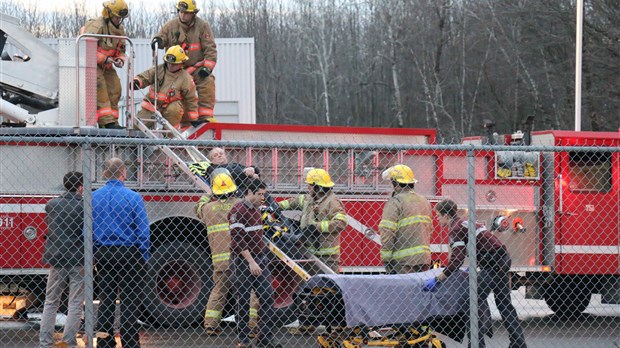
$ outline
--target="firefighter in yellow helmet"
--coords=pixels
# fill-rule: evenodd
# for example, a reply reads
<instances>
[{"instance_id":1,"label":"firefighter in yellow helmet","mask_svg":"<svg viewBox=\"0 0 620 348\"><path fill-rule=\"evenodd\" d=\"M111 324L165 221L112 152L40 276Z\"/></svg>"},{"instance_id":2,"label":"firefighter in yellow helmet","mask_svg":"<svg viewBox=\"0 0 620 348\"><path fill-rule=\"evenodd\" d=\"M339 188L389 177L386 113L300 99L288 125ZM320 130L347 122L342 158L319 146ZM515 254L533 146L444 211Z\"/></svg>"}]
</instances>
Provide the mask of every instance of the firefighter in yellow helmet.
<instances>
[{"instance_id":1,"label":"firefighter in yellow helmet","mask_svg":"<svg viewBox=\"0 0 620 348\"><path fill-rule=\"evenodd\" d=\"M189 59L184 64L184 68L193 78L198 94L198 116L186 113L182 120L183 125L190 124L197 126L206 122L215 122L214 114L215 94L215 79L212 73L217 61L217 51L213 33L207 21L197 17L198 9L195 0L178 0L175 7L178 13L178 17L167 22L152 40L150 47L162 49L175 45L179 45L188 52Z\"/></svg>"},{"instance_id":2,"label":"firefighter in yellow helmet","mask_svg":"<svg viewBox=\"0 0 620 348\"><path fill-rule=\"evenodd\" d=\"M209 198L204 196L198 203L196 211L198 216L207 227L207 236L211 253L213 269L213 278L214 286L210 294L205 314L205 320L204 324L207 334L213 336L221 334L222 330L219 326L229 290L231 286L230 251L231 236L227 216L232 206L242 199L236 197L237 186L233 180L231 174L225 169L217 169L213 172L211 184L213 196ZM256 326L258 315L258 300L253 293L250 300L250 326Z\"/></svg>"},{"instance_id":3,"label":"firefighter in yellow helmet","mask_svg":"<svg viewBox=\"0 0 620 348\"><path fill-rule=\"evenodd\" d=\"M405 165L400 164L390 167L382 173L383 180L390 180L394 188L391 199L386 202L379 226L381 237L381 257L389 274L398 274L428 271L431 261L430 239L432 231L432 213L430 205L426 198L414 192L414 187L417 181L411 168Z\"/></svg>"},{"instance_id":4,"label":"firefighter in yellow helmet","mask_svg":"<svg viewBox=\"0 0 620 348\"><path fill-rule=\"evenodd\" d=\"M140 119L151 119L155 110L154 103L157 102L157 109L168 122L174 127L178 128L182 117L185 113L197 118L197 99L195 86L191 77L183 67L183 63L189 59L184 49L177 45L169 48L163 58L165 63L149 69L136 76L133 80L133 86L134 90L140 89L150 86L148 93L144 96L138 116ZM157 94L155 94L155 80L156 76L158 80L157 89Z\"/></svg>"},{"instance_id":5,"label":"firefighter in yellow helmet","mask_svg":"<svg viewBox=\"0 0 620 348\"><path fill-rule=\"evenodd\" d=\"M309 193L279 202L279 207L283 210L301 210L300 227L308 240L308 249L337 274L339 270L340 244L340 234L347 225L347 217L344 207L332 190L334 184L328 172L323 169L311 168L306 175L305 181L308 185Z\"/></svg>"},{"instance_id":6,"label":"firefighter in yellow helmet","mask_svg":"<svg viewBox=\"0 0 620 348\"><path fill-rule=\"evenodd\" d=\"M124 128L119 125L118 120L119 115L118 104L121 94L121 82L114 68L122 68L126 62L125 47L125 40L114 38L99 38L97 48L97 107L96 114L97 122L100 128L119 129ZM122 24L123 20L128 17L129 13L127 3L123 0L108 0L103 2L103 9L101 17L87 21L84 26L80 29L80 34L94 34L105 35L126 36L124 27Z\"/></svg>"}]
</instances>

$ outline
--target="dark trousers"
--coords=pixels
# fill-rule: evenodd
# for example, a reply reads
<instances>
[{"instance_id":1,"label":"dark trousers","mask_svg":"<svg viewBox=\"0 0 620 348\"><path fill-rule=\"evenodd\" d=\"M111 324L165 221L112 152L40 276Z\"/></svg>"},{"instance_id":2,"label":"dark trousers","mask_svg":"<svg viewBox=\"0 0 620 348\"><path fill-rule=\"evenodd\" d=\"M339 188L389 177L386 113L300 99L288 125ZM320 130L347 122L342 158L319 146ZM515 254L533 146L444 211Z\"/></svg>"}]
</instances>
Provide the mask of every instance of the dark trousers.
<instances>
[{"instance_id":1,"label":"dark trousers","mask_svg":"<svg viewBox=\"0 0 620 348\"><path fill-rule=\"evenodd\" d=\"M240 256L233 261L233 286L236 296L236 311L237 331L239 342L249 345L251 329L248 324L250 319L249 311L250 307L250 298L251 290L254 290L255 294L259 301L260 307L258 325L260 331L258 338L260 342L266 343L271 342L273 334L274 323L274 293L271 282L272 278L266 257L256 261L260 266L263 272L259 276L255 276L250 273L248 262Z\"/></svg>"},{"instance_id":2,"label":"dark trousers","mask_svg":"<svg viewBox=\"0 0 620 348\"><path fill-rule=\"evenodd\" d=\"M100 290L100 304L98 312L97 325L99 331L106 332L112 336L107 339L98 339L98 348L115 348L114 333L115 305L116 300L120 298L120 324L121 340L123 348L140 348L139 335L138 310L141 299L144 271L144 261L138 247L132 246L100 246L95 255L97 270L97 283Z\"/></svg>"},{"instance_id":3,"label":"dark trousers","mask_svg":"<svg viewBox=\"0 0 620 348\"><path fill-rule=\"evenodd\" d=\"M515 309L511 301L509 279L509 272L511 265L511 260L509 255L504 249L494 254L483 256L480 265L481 270L478 276L478 287L479 303L486 301L491 291L495 294L495 302L503 321L503 325L508 333L510 341L509 348L527 348L523 331ZM479 335L479 347L485 347L483 335Z\"/></svg>"}]
</instances>

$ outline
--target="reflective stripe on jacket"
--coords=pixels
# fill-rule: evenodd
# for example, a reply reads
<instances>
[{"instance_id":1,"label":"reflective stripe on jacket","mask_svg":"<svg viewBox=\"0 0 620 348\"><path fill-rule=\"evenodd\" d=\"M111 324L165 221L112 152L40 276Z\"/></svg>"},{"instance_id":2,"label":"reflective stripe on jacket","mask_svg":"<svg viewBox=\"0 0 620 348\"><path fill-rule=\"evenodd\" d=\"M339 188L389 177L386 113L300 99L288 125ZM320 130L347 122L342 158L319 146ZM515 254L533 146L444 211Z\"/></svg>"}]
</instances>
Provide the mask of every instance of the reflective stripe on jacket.
<instances>
[{"instance_id":1,"label":"reflective stripe on jacket","mask_svg":"<svg viewBox=\"0 0 620 348\"><path fill-rule=\"evenodd\" d=\"M330 191L326 195L322 196L315 200L309 195L301 195L278 203L283 210L301 210L300 226L302 229L314 223L321 233L318 239L319 248L310 247L309 250L317 256L340 255L340 233L347 227L347 216L344 207L334 193Z\"/></svg>"},{"instance_id":2,"label":"reflective stripe on jacket","mask_svg":"<svg viewBox=\"0 0 620 348\"><path fill-rule=\"evenodd\" d=\"M385 204L382 219L379 225L382 245L381 250L381 257L384 263L394 262L410 266L429 264L431 260L430 239L432 228L432 216L431 207L427 200L410 189L406 189L395 195Z\"/></svg>"},{"instance_id":3,"label":"reflective stripe on jacket","mask_svg":"<svg viewBox=\"0 0 620 348\"><path fill-rule=\"evenodd\" d=\"M156 36L161 38L163 42L163 46L166 48L176 45L180 45L186 52L190 59L184 64L187 71L190 75L198 68L203 66L213 70L217 62L217 50L213 33L207 21L197 17L191 26L182 23L178 17L167 22Z\"/></svg>"},{"instance_id":4,"label":"reflective stripe on jacket","mask_svg":"<svg viewBox=\"0 0 620 348\"><path fill-rule=\"evenodd\" d=\"M186 71L182 70L175 72L171 72L162 65L157 65L157 77L159 81L157 95L155 95L154 82L155 84L155 66L135 76L139 81L142 88L150 86L148 94L145 95L142 104L143 108L152 112L154 111L153 103L157 100L158 108L165 108L171 103L177 101L181 101L186 112L193 120L198 118L198 99L195 85L192 78Z\"/></svg>"},{"instance_id":5,"label":"reflective stripe on jacket","mask_svg":"<svg viewBox=\"0 0 620 348\"><path fill-rule=\"evenodd\" d=\"M119 59L126 60L125 52L126 50L125 40L114 38L99 38L97 48L97 64L107 69L112 69L113 65L111 63L103 64L108 57L114 60ZM100 16L99 18L87 21L80 31L80 35L85 33L92 34L126 36L124 28L122 24L117 29L110 21L110 20Z\"/></svg>"},{"instance_id":6,"label":"reflective stripe on jacket","mask_svg":"<svg viewBox=\"0 0 620 348\"><path fill-rule=\"evenodd\" d=\"M235 197L231 197L226 199L216 199L202 206L199 215L204 223L207 227L207 233L213 266L215 271L223 271L228 270L230 258L230 250L231 240L229 223L227 217L229 212L232 207L239 199Z\"/></svg>"}]
</instances>

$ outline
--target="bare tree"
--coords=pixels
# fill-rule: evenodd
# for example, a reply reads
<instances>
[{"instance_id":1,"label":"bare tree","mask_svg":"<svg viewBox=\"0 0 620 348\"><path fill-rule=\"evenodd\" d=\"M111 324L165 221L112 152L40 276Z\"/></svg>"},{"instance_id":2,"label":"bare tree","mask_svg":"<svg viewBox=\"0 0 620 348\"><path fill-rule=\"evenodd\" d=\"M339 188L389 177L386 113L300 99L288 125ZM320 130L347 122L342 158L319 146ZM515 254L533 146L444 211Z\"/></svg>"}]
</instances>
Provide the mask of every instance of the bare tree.
<instances>
[{"instance_id":1,"label":"bare tree","mask_svg":"<svg viewBox=\"0 0 620 348\"><path fill-rule=\"evenodd\" d=\"M571 129L574 103L574 4L563 0L498 2L473 0L389 0L323 0L315 1L293 0L199 0L200 16L209 21L217 37L253 37L255 41L257 122L370 126L433 127L446 139L454 139L480 132L477 126L485 118L495 119L499 132L508 132L520 127L521 120L530 115L537 115L536 125L540 128ZM583 114L590 118L583 129L615 130L620 109L620 78L616 72L620 69L620 30L617 24L620 20L617 0L586 0L584 23ZM65 11L42 12L36 1L26 4L12 0L0 1L0 11L17 18L37 37L74 37L86 20L100 15L101 8L86 10L85 0L75 0L64 5ZM138 3L130 5L130 18L124 22L128 35L137 38L151 38L176 12L172 4L163 8L148 8Z\"/></svg>"}]
</instances>

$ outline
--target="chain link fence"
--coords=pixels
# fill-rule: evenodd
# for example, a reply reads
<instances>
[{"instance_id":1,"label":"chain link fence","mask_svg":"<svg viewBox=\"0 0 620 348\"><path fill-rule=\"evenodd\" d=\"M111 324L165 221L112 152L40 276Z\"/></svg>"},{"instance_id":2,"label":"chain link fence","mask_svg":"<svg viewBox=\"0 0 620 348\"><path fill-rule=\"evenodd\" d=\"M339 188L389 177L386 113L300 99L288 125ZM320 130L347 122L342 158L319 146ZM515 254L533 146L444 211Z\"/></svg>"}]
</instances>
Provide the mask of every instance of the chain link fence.
<instances>
[{"instance_id":1,"label":"chain link fence","mask_svg":"<svg viewBox=\"0 0 620 348\"><path fill-rule=\"evenodd\" d=\"M364 145L363 135L355 145L294 138L279 142L183 141L50 133L0 136L1 179L0 184L0 300L0 342L3 347L34 347L51 327L41 323L51 320L55 329L51 343L63 341L83 346L138 347L137 335L143 347L234 347L242 340L257 346L320 347L458 347L467 345L470 326L474 337L484 336L488 347L519 346L519 326L529 347L611 347L620 345L620 242L620 152L616 138L590 142L566 142L559 148L548 138L530 146L451 145ZM84 173L82 201L51 210L52 201L67 196L63 177L72 171ZM239 217L252 213L254 205L239 206L249 188L249 202L256 202L251 178L256 174L267 186L265 202L259 208L260 226ZM43 258L47 245L63 246L60 256L77 255L78 265L53 267ZM206 154L218 147L224 155L211 152L211 164L197 163L179 150L191 144ZM69 232L71 223L78 223L81 238L65 240L50 236L50 224L59 232ZM69 293L63 278L84 284L84 302ZM437 207L447 198L456 204L456 215L438 214ZM119 182L106 184L120 166L126 169L118 179L139 196L120 190ZM212 188L214 195L199 189L187 168ZM218 167L227 168L234 183L216 179ZM175 162L162 151L161 145L178 152L183 163ZM261 270L256 272L241 251L245 247ZM399 164L407 165L414 173L389 171ZM237 309L245 316L243 330L237 330ZM328 171L312 179L312 168ZM463 261L455 252L472 256ZM445 278L450 263L455 271ZM260 232L264 238L247 238Z\"/></svg>"}]
</instances>

